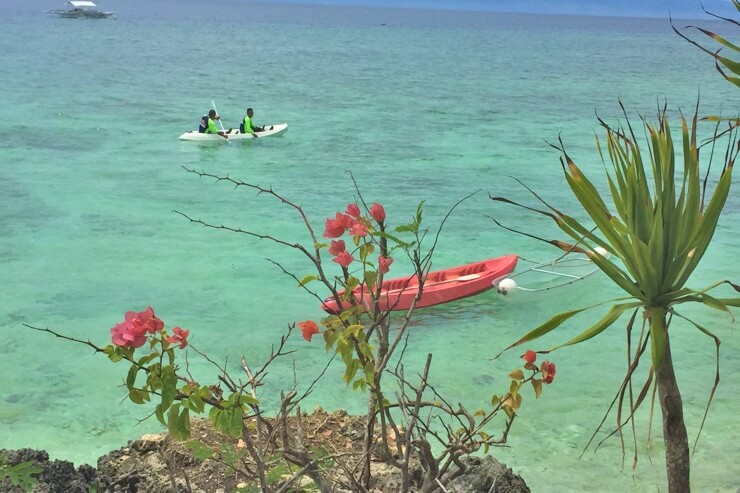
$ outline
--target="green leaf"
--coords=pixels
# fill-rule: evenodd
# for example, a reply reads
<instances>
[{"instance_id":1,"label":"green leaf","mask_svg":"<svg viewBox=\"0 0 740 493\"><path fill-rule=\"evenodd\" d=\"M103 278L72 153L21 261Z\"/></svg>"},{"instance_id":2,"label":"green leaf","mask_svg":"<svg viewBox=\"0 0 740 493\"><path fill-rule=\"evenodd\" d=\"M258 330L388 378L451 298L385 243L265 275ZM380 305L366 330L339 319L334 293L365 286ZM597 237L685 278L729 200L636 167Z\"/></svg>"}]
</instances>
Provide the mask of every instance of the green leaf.
<instances>
[{"instance_id":1,"label":"green leaf","mask_svg":"<svg viewBox=\"0 0 740 493\"><path fill-rule=\"evenodd\" d=\"M211 411L210 415L213 426L231 437L237 438L242 436L244 422L241 408L234 407L229 409L217 409L216 412Z\"/></svg>"},{"instance_id":2,"label":"green leaf","mask_svg":"<svg viewBox=\"0 0 740 493\"><path fill-rule=\"evenodd\" d=\"M168 409L173 403L178 392L177 389L177 379L174 368L171 366L165 366L162 370L162 375L161 379L162 383L161 397L162 399L161 404L163 410Z\"/></svg>"},{"instance_id":3,"label":"green leaf","mask_svg":"<svg viewBox=\"0 0 740 493\"><path fill-rule=\"evenodd\" d=\"M164 410L165 411L162 407L161 403L155 407L155 415L158 421L162 424L166 426L167 424L164 414Z\"/></svg>"},{"instance_id":4,"label":"green leaf","mask_svg":"<svg viewBox=\"0 0 740 493\"><path fill-rule=\"evenodd\" d=\"M540 379L532 379L531 382L534 390L535 396L535 398L537 398L541 395L542 389L542 380Z\"/></svg>"},{"instance_id":5,"label":"green leaf","mask_svg":"<svg viewBox=\"0 0 740 493\"><path fill-rule=\"evenodd\" d=\"M401 225L396 227L395 230L396 232L401 233L408 232L412 233L416 233L417 232L417 228L413 224L410 224L406 225Z\"/></svg>"},{"instance_id":6,"label":"green leaf","mask_svg":"<svg viewBox=\"0 0 740 493\"><path fill-rule=\"evenodd\" d=\"M509 392L513 398L518 394L518 391L521 386L521 384L514 380L512 380L510 384L510 387Z\"/></svg>"},{"instance_id":7,"label":"green leaf","mask_svg":"<svg viewBox=\"0 0 740 493\"><path fill-rule=\"evenodd\" d=\"M364 276L365 280L365 282L369 290L374 290L376 283L378 274L377 271L371 270L367 270L369 271L366 271Z\"/></svg>"},{"instance_id":8,"label":"green leaf","mask_svg":"<svg viewBox=\"0 0 740 493\"><path fill-rule=\"evenodd\" d=\"M252 395L248 394L241 394L238 401L240 406L247 405L257 405L259 404L259 400L253 397Z\"/></svg>"},{"instance_id":9,"label":"green leaf","mask_svg":"<svg viewBox=\"0 0 740 493\"><path fill-rule=\"evenodd\" d=\"M177 440L182 440L190 438L190 428L189 409L182 407L182 411L180 404L176 404L171 406L167 414L167 425L170 435Z\"/></svg>"},{"instance_id":10,"label":"green leaf","mask_svg":"<svg viewBox=\"0 0 740 493\"><path fill-rule=\"evenodd\" d=\"M129 399L133 402L137 404L143 404L150 400L149 394L146 390L133 389L133 388L129 390Z\"/></svg>"},{"instance_id":11,"label":"green leaf","mask_svg":"<svg viewBox=\"0 0 740 493\"><path fill-rule=\"evenodd\" d=\"M634 302L614 305L604 317L595 324L574 338L564 344L554 347L549 351L553 351L556 349L580 343L585 341L599 334L614 323L625 311L642 306L642 302L638 301Z\"/></svg>"},{"instance_id":12,"label":"green leaf","mask_svg":"<svg viewBox=\"0 0 740 493\"><path fill-rule=\"evenodd\" d=\"M522 370L520 369L516 369L509 374L509 378L513 379L514 380L522 380L524 379L524 375Z\"/></svg>"},{"instance_id":13,"label":"green leaf","mask_svg":"<svg viewBox=\"0 0 740 493\"><path fill-rule=\"evenodd\" d=\"M388 232L382 232L376 230L372 233L374 237L380 238L384 238L389 241L401 248L408 248L412 246L412 244L404 241L393 235L386 233ZM396 232L404 232L398 229L400 228L396 228Z\"/></svg>"},{"instance_id":14,"label":"green leaf","mask_svg":"<svg viewBox=\"0 0 740 493\"><path fill-rule=\"evenodd\" d=\"M321 279L318 276L314 275L307 275L301 279L298 285L298 287L300 287L304 286L310 282Z\"/></svg>"},{"instance_id":15,"label":"green leaf","mask_svg":"<svg viewBox=\"0 0 740 493\"><path fill-rule=\"evenodd\" d=\"M346 364L345 376L344 374L343 380L348 384L353 380L358 371L361 367L361 364L359 360L353 358L344 364Z\"/></svg>"},{"instance_id":16,"label":"green leaf","mask_svg":"<svg viewBox=\"0 0 740 493\"><path fill-rule=\"evenodd\" d=\"M230 420L230 435L234 437L241 437L243 430L243 413L241 408L234 408L231 415Z\"/></svg>"},{"instance_id":17,"label":"green leaf","mask_svg":"<svg viewBox=\"0 0 740 493\"><path fill-rule=\"evenodd\" d=\"M140 358L139 358L138 362L137 362L140 367L147 367L145 366L160 355L156 352L151 353Z\"/></svg>"},{"instance_id":18,"label":"green leaf","mask_svg":"<svg viewBox=\"0 0 740 493\"><path fill-rule=\"evenodd\" d=\"M275 484L279 482L282 476L291 473L290 469L284 464L279 463L274 467L267 473L266 478L268 484Z\"/></svg>"},{"instance_id":19,"label":"green leaf","mask_svg":"<svg viewBox=\"0 0 740 493\"><path fill-rule=\"evenodd\" d=\"M204 443L198 440L193 439L186 442L184 444L187 449L189 449L194 458L201 460L212 459L215 455L214 451L208 446Z\"/></svg>"},{"instance_id":20,"label":"green leaf","mask_svg":"<svg viewBox=\"0 0 740 493\"><path fill-rule=\"evenodd\" d=\"M126 384L128 389L130 390L134 388L135 386L135 382L136 378L139 368L137 365L132 364L128 372L126 380Z\"/></svg>"},{"instance_id":21,"label":"green leaf","mask_svg":"<svg viewBox=\"0 0 740 493\"><path fill-rule=\"evenodd\" d=\"M183 405L185 405L194 412L199 414L203 412L205 408L205 403L203 399L198 392L191 395L187 400L183 401Z\"/></svg>"},{"instance_id":22,"label":"green leaf","mask_svg":"<svg viewBox=\"0 0 740 493\"><path fill-rule=\"evenodd\" d=\"M364 325L360 324L354 324L349 326L344 329L344 336L348 338L351 337L357 337L364 328Z\"/></svg>"},{"instance_id":23,"label":"green leaf","mask_svg":"<svg viewBox=\"0 0 740 493\"><path fill-rule=\"evenodd\" d=\"M106 354L111 361L115 363L121 361L123 358L120 348L121 347L109 345L102 349L105 355Z\"/></svg>"},{"instance_id":24,"label":"green leaf","mask_svg":"<svg viewBox=\"0 0 740 493\"><path fill-rule=\"evenodd\" d=\"M536 339L552 331L561 325L569 319L588 308L584 308L561 313L554 316L546 322L527 333L520 339L506 348L505 351L522 344ZM500 356L500 352L496 357Z\"/></svg>"},{"instance_id":25,"label":"green leaf","mask_svg":"<svg viewBox=\"0 0 740 493\"><path fill-rule=\"evenodd\" d=\"M360 260L364 263L368 257L373 253L375 249L375 245L372 243L365 243L360 246L359 250Z\"/></svg>"},{"instance_id":26,"label":"green leaf","mask_svg":"<svg viewBox=\"0 0 740 493\"><path fill-rule=\"evenodd\" d=\"M360 280L353 276L349 276L346 281L345 290L345 297L349 297L350 293L360 284Z\"/></svg>"},{"instance_id":27,"label":"green leaf","mask_svg":"<svg viewBox=\"0 0 740 493\"><path fill-rule=\"evenodd\" d=\"M6 476L12 485L20 487L25 492L32 492L38 481L34 476L41 473L45 470L30 461L22 462L12 466L6 465L4 456L0 455L0 481Z\"/></svg>"}]
</instances>

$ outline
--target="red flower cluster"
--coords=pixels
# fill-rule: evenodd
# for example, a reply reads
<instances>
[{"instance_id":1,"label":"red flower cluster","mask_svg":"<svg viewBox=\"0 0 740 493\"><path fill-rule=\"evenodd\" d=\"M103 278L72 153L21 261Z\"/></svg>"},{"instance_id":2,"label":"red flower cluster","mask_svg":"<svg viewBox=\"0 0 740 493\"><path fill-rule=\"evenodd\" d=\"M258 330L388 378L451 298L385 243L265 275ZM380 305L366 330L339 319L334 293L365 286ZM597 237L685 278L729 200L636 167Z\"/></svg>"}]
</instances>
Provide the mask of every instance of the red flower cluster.
<instances>
[{"instance_id":1,"label":"red flower cluster","mask_svg":"<svg viewBox=\"0 0 740 493\"><path fill-rule=\"evenodd\" d=\"M167 341L171 343L179 343L180 349L184 349L188 343L187 338L189 335L190 330L185 330L178 327L174 327L172 336L166 338Z\"/></svg>"},{"instance_id":2,"label":"red flower cluster","mask_svg":"<svg viewBox=\"0 0 740 493\"><path fill-rule=\"evenodd\" d=\"M327 218L325 226L324 237L332 239L341 237L346 231L353 237L364 237L368 235L369 220L361 216L359 205L352 203L347 206L345 213L337 212L334 218ZM346 269L355 259L346 249L346 243L342 240L333 240L329 249L329 253L334 257L332 260ZM371 217L381 225L385 219L385 211L382 205L374 202L369 211ZM390 257L382 257L378 257L379 273L386 273L394 260Z\"/></svg>"},{"instance_id":3,"label":"red flower cluster","mask_svg":"<svg viewBox=\"0 0 740 493\"><path fill-rule=\"evenodd\" d=\"M543 377L543 382L549 385L553 381L556 374L556 369L555 364L548 361L544 361L541 366L541 370Z\"/></svg>"},{"instance_id":4,"label":"red flower cluster","mask_svg":"<svg viewBox=\"0 0 740 493\"><path fill-rule=\"evenodd\" d=\"M552 383L556 374L556 368L554 363L547 361L543 361L540 369L542 376L543 383L548 384ZM521 357L528 365L533 365L537 357L537 353L531 350L527 350ZM534 367L524 366L530 369L537 369Z\"/></svg>"},{"instance_id":5,"label":"red flower cluster","mask_svg":"<svg viewBox=\"0 0 740 493\"><path fill-rule=\"evenodd\" d=\"M112 341L114 345L121 346L131 346L135 348L141 347L146 342L147 334L153 334L163 329L164 324L160 319L156 317L151 307L141 312L130 311L126 312L124 322L118 324L111 329Z\"/></svg>"},{"instance_id":6,"label":"red flower cluster","mask_svg":"<svg viewBox=\"0 0 740 493\"><path fill-rule=\"evenodd\" d=\"M356 221L351 216L338 212L337 212L334 218L329 218L326 220L324 236L327 238L338 238L347 230L351 228Z\"/></svg>"},{"instance_id":7,"label":"red flower cluster","mask_svg":"<svg viewBox=\"0 0 740 493\"><path fill-rule=\"evenodd\" d=\"M304 338L305 339L310 342L313 335L319 333L319 329L317 324L310 320L300 322L297 324L301 331Z\"/></svg>"},{"instance_id":8,"label":"red flower cluster","mask_svg":"<svg viewBox=\"0 0 740 493\"><path fill-rule=\"evenodd\" d=\"M378 270L380 274L384 274L388 272L390 266L393 262L393 258L389 257L379 256L378 259Z\"/></svg>"},{"instance_id":9,"label":"red flower cluster","mask_svg":"<svg viewBox=\"0 0 740 493\"><path fill-rule=\"evenodd\" d=\"M535 352L531 350L527 350L525 354L522 357L525 361L526 362L531 364L535 362L537 356L536 352Z\"/></svg>"},{"instance_id":10,"label":"red flower cluster","mask_svg":"<svg viewBox=\"0 0 740 493\"><path fill-rule=\"evenodd\" d=\"M379 223L381 223L385 220L386 216L385 211L382 205L376 202L371 206L370 210L370 214L373 218L373 219Z\"/></svg>"}]
</instances>

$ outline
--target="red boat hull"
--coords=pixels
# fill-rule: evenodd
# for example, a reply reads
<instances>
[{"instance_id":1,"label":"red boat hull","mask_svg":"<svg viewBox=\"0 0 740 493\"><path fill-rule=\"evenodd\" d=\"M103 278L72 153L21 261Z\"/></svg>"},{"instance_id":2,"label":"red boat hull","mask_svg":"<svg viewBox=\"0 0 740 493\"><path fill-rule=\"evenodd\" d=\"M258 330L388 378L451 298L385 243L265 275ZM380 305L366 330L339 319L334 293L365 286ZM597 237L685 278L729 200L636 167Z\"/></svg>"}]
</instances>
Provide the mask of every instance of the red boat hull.
<instances>
[{"instance_id":1,"label":"red boat hull","mask_svg":"<svg viewBox=\"0 0 740 493\"><path fill-rule=\"evenodd\" d=\"M513 254L432 272L427 275L420 300L416 303L416 308L432 306L456 300L475 295L493 288L492 283L494 279L506 275L514 270L518 257ZM383 282L379 305L380 309L384 311L393 310L408 310L417 294L419 282L416 275L402 278L387 280ZM331 314L337 314L350 306L349 301L343 300L341 309L336 299L330 297L323 301L322 309ZM359 288L354 290L355 298L370 309L372 304L370 293Z\"/></svg>"}]
</instances>

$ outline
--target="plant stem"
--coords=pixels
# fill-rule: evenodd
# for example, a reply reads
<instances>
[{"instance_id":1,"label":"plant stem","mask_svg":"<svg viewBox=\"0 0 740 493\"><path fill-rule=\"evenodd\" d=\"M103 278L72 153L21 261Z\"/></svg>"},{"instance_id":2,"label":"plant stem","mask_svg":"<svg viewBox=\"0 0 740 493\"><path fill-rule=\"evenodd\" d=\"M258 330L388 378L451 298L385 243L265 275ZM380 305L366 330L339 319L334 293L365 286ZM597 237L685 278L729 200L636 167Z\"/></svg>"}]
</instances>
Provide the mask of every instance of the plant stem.
<instances>
[{"instance_id":1,"label":"plant stem","mask_svg":"<svg viewBox=\"0 0 740 493\"><path fill-rule=\"evenodd\" d=\"M659 398L662 412L668 486L669 493L690 493L690 460L687 434L683 416L681 395L677 384L672 361L666 316L666 310L662 308L651 308L650 315L651 337L657 336L665 341L663 361L654 362Z\"/></svg>"}]
</instances>

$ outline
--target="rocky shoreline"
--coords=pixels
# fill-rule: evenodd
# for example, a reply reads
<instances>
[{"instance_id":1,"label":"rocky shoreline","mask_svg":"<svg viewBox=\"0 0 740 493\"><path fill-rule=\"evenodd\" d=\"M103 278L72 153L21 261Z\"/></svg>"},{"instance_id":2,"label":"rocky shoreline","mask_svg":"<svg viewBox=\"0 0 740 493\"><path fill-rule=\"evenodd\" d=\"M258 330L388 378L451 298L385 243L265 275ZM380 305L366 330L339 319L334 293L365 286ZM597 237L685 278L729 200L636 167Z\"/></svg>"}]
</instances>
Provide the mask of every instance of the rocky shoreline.
<instances>
[{"instance_id":1,"label":"rocky shoreline","mask_svg":"<svg viewBox=\"0 0 740 493\"><path fill-rule=\"evenodd\" d=\"M89 465L74 466L70 461L50 460L47 452L32 449L0 450L9 466L28 461L44 470L37 477L38 482L32 491L40 493L182 493L231 493L237 491L256 491L247 489L250 485L219 461L197 459L184 445L164 434L147 435L99 458L96 469ZM467 458L466 463L468 470L445 487L451 493L529 493L529 489L523 479L491 456ZM328 413L318 410L311 414L321 424L320 437L351 443L356 441L357 427L362 418L354 418L342 412ZM400 477L394 469L381 462L374 462L372 493L399 491ZM213 431L207 421L193 420L192 436L209 446L231 440ZM24 493L20 486L13 486L8 478L1 478L0 491L7 493ZM292 492L305 491L299 484ZM350 491L342 489L336 489L337 493ZM316 491L306 487L306 491Z\"/></svg>"}]
</instances>

